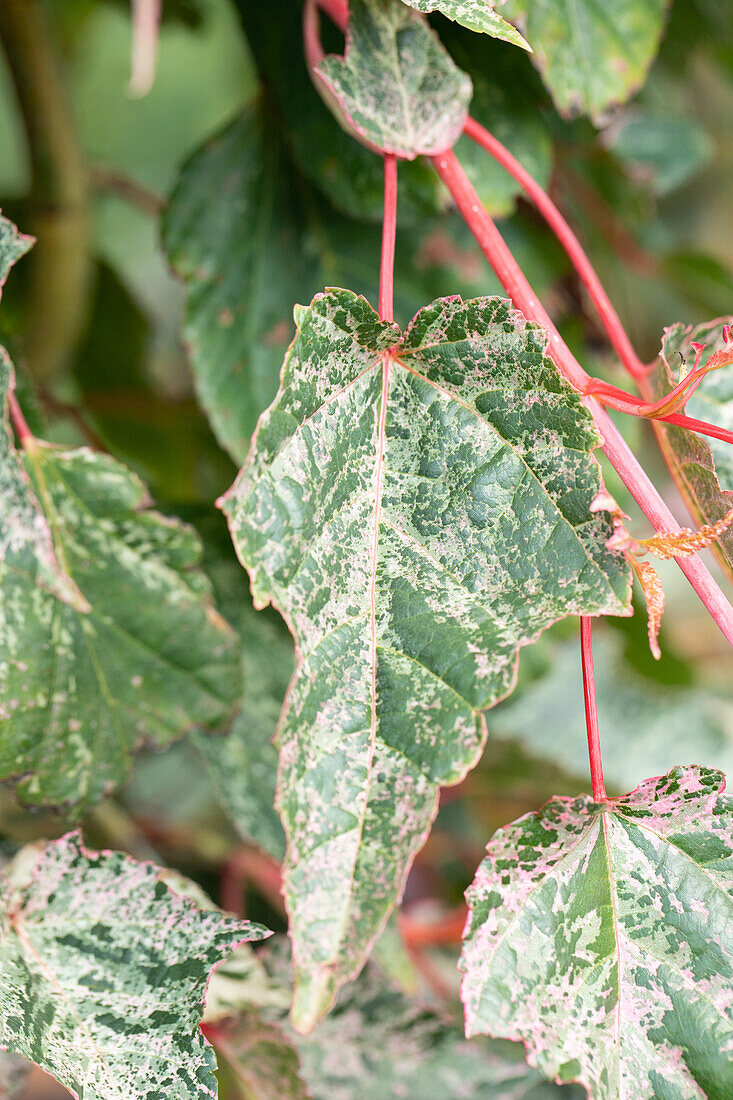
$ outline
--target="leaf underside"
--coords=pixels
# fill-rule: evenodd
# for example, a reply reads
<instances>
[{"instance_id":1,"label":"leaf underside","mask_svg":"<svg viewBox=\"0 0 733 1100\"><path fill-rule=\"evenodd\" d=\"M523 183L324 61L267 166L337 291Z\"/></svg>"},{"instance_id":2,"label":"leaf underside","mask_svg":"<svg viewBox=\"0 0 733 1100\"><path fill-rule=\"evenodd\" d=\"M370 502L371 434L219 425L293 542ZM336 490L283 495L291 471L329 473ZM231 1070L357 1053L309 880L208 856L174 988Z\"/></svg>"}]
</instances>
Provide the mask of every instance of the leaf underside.
<instances>
[{"instance_id":1,"label":"leaf underside","mask_svg":"<svg viewBox=\"0 0 733 1100\"><path fill-rule=\"evenodd\" d=\"M420 155L432 155L450 149L462 132L472 91L470 78L458 69L425 20L398 0L350 0L346 55L342 58L328 56L314 71L314 79L340 124L355 137L370 148L411 160Z\"/></svg>"},{"instance_id":2,"label":"leaf underside","mask_svg":"<svg viewBox=\"0 0 733 1100\"><path fill-rule=\"evenodd\" d=\"M599 125L611 107L624 102L641 86L657 51L663 30L669 0L617 0L610 6L597 0L514 0L507 0L502 14L520 27L533 48L533 61L540 72L558 110L565 115L584 113Z\"/></svg>"},{"instance_id":3,"label":"leaf underside","mask_svg":"<svg viewBox=\"0 0 733 1100\"><path fill-rule=\"evenodd\" d=\"M39 849L33 845L23 850L0 879L2 940L0 952L0 1040L5 1047L37 1063L84 1100L200 1100L217 1097L215 1054L198 1030L206 987L213 968L241 942L261 939L268 934L265 928L212 911L203 911L165 886L153 864L137 863L122 853L85 851L79 834L72 833Z\"/></svg>"},{"instance_id":4,"label":"leaf underside","mask_svg":"<svg viewBox=\"0 0 733 1100\"><path fill-rule=\"evenodd\" d=\"M733 507L733 462L730 445L656 420L654 426L665 457L678 487L698 524L713 524L724 517ZM704 343L708 348L699 361L702 367L710 355L723 347L723 326L731 323L731 318L724 318L695 327L676 324L665 329L661 355L650 378L655 399L666 396L679 381L680 354L689 365L696 359L692 342ZM686 406L686 414L727 428L733 428L733 367L727 367L706 376ZM733 529L729 528L711 546L728 573L733 578Z\"/></svg>"},{"instance_id":5,"label":"leaf underside","mask_svg":"<svg viewBox=\"0 0 733 1100\"><path fill-rule=\"evenodd\" d=\"M496 0L404 0L402 1L421 13L439 12L448 18L460 23L469 29L479 33L485 33L493 37L498 38L525 49L529 48L525 40L517 30L496 12Z\"/></svg>"},{"instance_id":6,"label":"leaf underside","mask_svg":"<svg viewBox=\"0 0 733 1100\"><path fill-rule=\"evenodd\" d=\"M588 508L599 487L599 469L590 452L599 442L592 421L545 353L546 336L499 299L441 299L419 312L403 337L396 325L381 322L367 302L348 291L332 290L296 310L297 336L285 360L280 393L261 421L250 458L222 503L240 558L249 570L256 606L272 602L284 614L297 640L299 659L279 728L280 772L279 807L289 842L284 879L294 947L296 1026L306 1029L326 1010L341 983L357 973L400 893L412 858L423 842L436 809L437 786L459 782L479 757L486 734L483 711L512 689L518 647L533 641L548 624L568 614L627 613L629 576L622 558L605 550L608 517L592 517Z\"/></svg>"},{"instance_id":7,"label":"leaf underside","mask_svg":"<svg viewBox=\"0 0 733 1100\"><path fill-rule=\"evenodd\" d=\"M146 490L138 478L113 458L83 449L66 451L38 442L26 455L27 471L53 537L55 554L83 598L84 606L65 602L50 591L36 551L29 543L9 542L0 565L3 598L0 607L0 777L18 777L17 792L28 803L65 805L81 812L126 777L132 752L143 740L162 747L194 724L216 729L231 714L239 692L240 675L237 637L213 608L207 580L199 569L200 543L192 529L147 509ZM1 464L4 473L13 469L19 457L10 449Z\"/></svg>"},{"instance_id":8,"label":"leaf underside","mask_svg":"<svg viewBox=\"0 0 733 1100\"><path fill-rule=\"evenodd\" d=\"M721 1100L733 1095L733 1017L731 996L733 937L733 804L724 794L723 773L700 767L674 768L664 777L648 780L623 799L600 805L587 798L557 799L495 834L468 894L469 916L461 962L467 1031L526 1041L530 1063L552 1078L583 1083L595 1100L614 1100L623 1095L639 1100L703 1098Z\"/></svg>"}]
</instances>

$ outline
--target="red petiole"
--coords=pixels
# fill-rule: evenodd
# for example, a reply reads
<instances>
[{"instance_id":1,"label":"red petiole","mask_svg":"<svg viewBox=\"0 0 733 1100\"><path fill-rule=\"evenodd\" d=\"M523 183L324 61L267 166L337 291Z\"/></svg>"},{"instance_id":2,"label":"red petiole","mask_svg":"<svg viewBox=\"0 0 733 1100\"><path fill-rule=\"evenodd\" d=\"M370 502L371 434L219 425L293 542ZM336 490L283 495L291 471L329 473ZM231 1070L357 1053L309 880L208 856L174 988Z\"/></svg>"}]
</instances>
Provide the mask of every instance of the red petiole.
<instances>
[{"instance_id":1,"label":"red petiole","mask_svg":"<svg viewBox=\"0 0 733 1100\"><path fill-rule=\"evenodd\" d=\"M607 796L605 788L602 765L592 649L592 619L588 617L580 617L581 658L587 735L593 799L598 802L604 802Z\"/></svg>"}]
</instances>

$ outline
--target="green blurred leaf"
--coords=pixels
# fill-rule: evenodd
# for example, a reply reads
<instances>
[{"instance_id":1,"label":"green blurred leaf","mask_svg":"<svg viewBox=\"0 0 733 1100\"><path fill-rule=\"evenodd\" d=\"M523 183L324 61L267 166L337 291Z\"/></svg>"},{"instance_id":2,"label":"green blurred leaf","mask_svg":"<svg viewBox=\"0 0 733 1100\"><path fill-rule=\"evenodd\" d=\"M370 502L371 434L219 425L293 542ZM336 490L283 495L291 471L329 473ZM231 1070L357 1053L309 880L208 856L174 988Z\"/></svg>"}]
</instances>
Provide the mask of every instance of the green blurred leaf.
<instances>
[{"instance_id":1,"label":"green blurred leaf","mask_svg":"<svg viewBox=\"0 0 733 1100\"><path fill-rule=\"evenodd\" d=\"M638 180L649 182L657 195L664 196L679 187L700 172L713 157L713 143L702 128L691 118L658 116L647 112L635 112L613 133L609 146Z\"/></svg>"},{"instance_id":2,"label":"green blurred leaf","mask_svg":"<svg viewBox=\"0 0 733 1100\"><path fill-rule=\"evenodd\" d=\"M596 689L601 728L604 774L610 789L623 792L633 787L641 775L663 774L677 762L704 759L724 772L733 771L733 693L729 698L702 688L666 686L647 680L622 654L622 639L606 632L594 638ZM584 700L581 681L579 645L573 640L555 648L549 656L552 662L545 674L526 686L519 695L498 706L491 715L491 734L515 738L534 757L561 765L570 775L586 777Z\"/></svg>"},{"instance_id":3,"label":"green blurred leaf","mask_svg":"<svg viewBox=\"0 0 733 1100\"><path fill-rule=\"evenodd\" d=\"M233 562L220 565L214 574L214 580L219 596L219 603L240 635L242 645L243 697L240 711L227 735L211 737L199 732L193 735L194 742L207 763L214 789L240 835L246 840L256 843L280 862L285 855L285 837L275 805L278 760L273 738L294 663L293 642L280 618L271 612L254 610L241 569Z\"/></svg>"},{"instance_id":4,"label":"green blurred leaf","mask_svg":"<svg viewBox=\"0 0 733 1100\"><path fill-rule=\"evenodd\" d=\"M599 124L610 107L626 101L642 84L659 46L664 24L667 0L616 0L611 9L593 0L508 0L502 10L505 17L520 26L534 51L532 58L542 75L561 114L585 113Z\"/></svg>"},{"instance_id":5,"label":"green blurred leaf","mask_svg":"<svg viewBox=\"0 0 733 1100\"><path fill-rule=\"evenodd\" d=\"M55 842L24 848L0 877L0 924L2 928L0 1007L3 1045L41 1066L86 1100L118 1100L122 1080L129 1100L149 1100L151 1093L175 1100L216 1096L214 1055L199 1031L205 992L213 968L241 942L263 939L268 930L217 912L204 911L163 884L158 869L116 852L91 852L83 847L80 834L71 833Z\"/></svg>"},{"instance_id":6,"label":"green blurred leaf","mask_svg":"<svg viewBox=\"0 0 733 1100\"><path fill-rule=\"evenodd\" d=\"M722 1100L733 1090L731 1003L733 803L723 793L725 777L709 768L675 768L666 776L648 780L624 799L597 805L588 796L556 800L494 834L468 895L469 917L461 963L465 976L462 990L468 1034L485 1033L525 1040L530 1061L549 1077L581 1082L596 1100L616 1100L621 1094L644 1100L667 1096L702 1096Z\"/></svg>"}]
</instances>

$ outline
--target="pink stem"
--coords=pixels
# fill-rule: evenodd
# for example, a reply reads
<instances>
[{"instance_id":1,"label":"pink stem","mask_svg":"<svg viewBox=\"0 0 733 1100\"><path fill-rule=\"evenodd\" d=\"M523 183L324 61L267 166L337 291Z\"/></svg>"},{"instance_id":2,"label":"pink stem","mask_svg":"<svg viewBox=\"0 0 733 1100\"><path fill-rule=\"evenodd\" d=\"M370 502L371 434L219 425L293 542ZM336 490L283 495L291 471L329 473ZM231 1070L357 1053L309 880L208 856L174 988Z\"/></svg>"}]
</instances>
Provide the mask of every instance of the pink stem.
<instances>
[{"instance_id":1,"label":"pink stem","mask_svg":"<svg viewBox=\"0 0 733 1100\"><path fill-rule=\"evenodd\" d=\"M487 213L453 153L449 151L432 158L437 172L451 193L458 208L508 295L527 318L542 325L548 333L548 352L567 381L582 393L588 384L590 378L567 347ZM603 437L603 450L647 518L658 532L678 532L680 526L604 409L592 396L582 398ZM699 558L694 555L675 560L728 641L733 645L733 609Z\"/></svg>"},{"instance_id":2,"label":"pink stem","mask_svg":"<svg viewBox=\"0 0 733 1100\"><path fill-rule=\"evenodd\" d=\"M385 153L384 158L384 202L379 294L379 316L386 321L392 321L394 317L393 294L396 226L397 188L397 160L395 154Z\"/></svg>"},{"instance_id":3,"label":"pink stem","mask_svg":"<svg viewBox=\"0 0 733 1100\"><path fill-rule=\"evenodd\" d=\"M320 20L317 0L306 0L303 15L304 52L308 69L311 73L324 60L325 56L320 37Z\"/></svg>"},{"instance_id":4,"label":"pink stem","mask_svg":"<svg viewBox=\"0 0 733 1100\"><path fill-rule=\"evenodd\" d=\"M8 394L8 406L10 415L18 440L22 447L27 448L35 443L35 437L29 427L18 402L14 391L10 390Z\"/></svg>"},{"instance_id":5,"label":"pink stem","mask_svg":"<svg viewBox=\"0 0 733 1100\"><path fill-rule=\"evenodd\" d=\"M601 754L594 672L592 645L592 619L588 617L580 617L581 656L587 735L593 799L597 802L605 801L607 796L604 781Z\"/></svg>"},{"instance_id":6,"label":"pink stem","mask_svg":"<svg viewBox=\"0 0 733 1100\"><path fill-rule=\"evenodd\" d=\"M468 118L463 131L488 152L520 185L527 195L534 203L564 248L593 303L611 343L628 372L635 378L646 373L647 369L638 357L620 320L579 240L561 213L543 189L507 148L473 118Z\"/></svg>"},{"instance_id":7,"label":"pink stem","mask_svg":"<svg viewBox=\"0 0 733 1100\"><path fill-rule=\"evenodd\" d=\"M342 31L346 30L349 15L348 0L315 0L318 6Z\"/></svg>"}]
</instances>

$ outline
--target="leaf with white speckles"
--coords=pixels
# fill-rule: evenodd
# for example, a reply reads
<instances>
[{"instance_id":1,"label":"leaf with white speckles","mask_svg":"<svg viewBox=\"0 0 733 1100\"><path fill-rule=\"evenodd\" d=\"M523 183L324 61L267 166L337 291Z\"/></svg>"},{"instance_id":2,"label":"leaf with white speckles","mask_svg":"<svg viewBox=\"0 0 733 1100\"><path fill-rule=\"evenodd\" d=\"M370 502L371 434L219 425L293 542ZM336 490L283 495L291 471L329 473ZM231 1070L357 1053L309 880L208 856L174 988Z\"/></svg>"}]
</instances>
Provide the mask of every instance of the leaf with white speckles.
<instances>
[{"instance_id":1,"label":"leaf with white speckles","mask_svg":"<svg viewBox=\"0 0 733 1100\"><path fill-rule=\"evenodd\" d=\"M654 426L664 455L677 485L698 525L713 524L724 517L733 506L733 448L725 442L707 438L673 425L655 421ZM733 318L727 317L695 327L675 323L664 331L661 355L649 378L655 399L666 396L679 381L680 356L684 357L689 370L695 359L694 341L706 345L698 365L703 366L711 354L722 349L724 345L723 327L733 323ZM706 375L686 406L687 415L733 430L733 365ZM733 577L733 528L729 528L713 542L712 548L728 573Z\"/></svg>"},{"instance_id":2,"label":"leaf with white speckles","mask_svg":"<svg viewBox=\"0 0 733 1100\"><path fill-rule=\"evenodd\" d=\"M0 1042L10 1051L17 1052L45 1069L83 1100L204 1100L217 1097L214 1053L199 1031L205 992L212 971L239 943L263 939L269 933L262 926L238 920L217 911L201 911L192 901L170 890L160 879L158 868L116 852L86 851L77 832L45 845L28 845L0 877Z\"/></svg>"},{"instance_id":3,"label":"leaf with white speckles","mask_svg":"<svg viewBox=\"0 0 733 1100\"><path fill-rule=\"evenodd\" d=\"M362 143L377 151L393 153L407 159L443 152L454 144L463 129L472 92L470 79L457 68L425 20L398 0L351 0L345 57L328 57L318 65L312 75L341 125Z\"/></svg>"},{"instance_id":4,"label":"leaf with white speckles","mask_svg":"<svg viewBox=\"0 0 733 1100\"><path fill-rule=\"evenodd\" d=\"M48 591L36 548L24 542L7 545L0 568L0 778L18 777L17 793L27 803L68 805L80 812L126 778L133 750L144 741L160 746L168 744L194 724L216 729L227 719L238 699L240 679L238 638L213 608L206 578L199 569L201 546L193 530L148 509L145 488L134 474L113 458L86 449L64 450L34 440L25 450L26 469L53 537L55 556L82 595L85 605L71 606Z\"/></svg>"},{"instance_id":5,"label":"leaf with white speckles","mask_svg":"<svg viewBox=\"0 0 733 1100\"><path fill-rule=\"evenodd\" d=\"M530 1062L552 1078L582 1082L596 1100L723 1099L733 1096L733 852L733 803L724 793L723 773L700 767L675 768L664 777L648 780L626 797L601 805L586 797L555 800L496 833L467 896L470 909L461 964L465 974L462 990L468 1034L484 1033L526 1041Z\"/></svg>"},{"instance_id":6,"label":"leaf with white speckles","mask_svg":"<svg viewBox=\"0 0 733 1100\"><path fill-rule=\"evenodd\" d=\"M491 36L525 48L529 48L521 34L496 11L497 0L402 0L418 12L427 13L436 11L478 33L485 33Z\"/></svg>"},{"instance_id":7,"label":"leaf with white speckles","mask_svg":"<svg viewBox=\"0 0 733 1100\"><path fill-rule=\"evenodd\" d=\"M533 59L547 86L559 111L564 114L585 113L599 124L609 108L625 101L641 86L658 49L664 27L668 0L615 0L612 4L590 0L508 0L502 10L505 17L520 27L533 48Z\"/></svg>"},{"instance_id":8,"label":"leaf with white speckles","mask_svg":"<svg viewBox=\"0 0 733 1100\"><path fill-rule=\"evenodd\" d=\"M298 663L279 728L280 772L279 807L289 841L285 878L297 983L294 1016L298 1027L309 1028L329 1006L339 986L358 971L401 892L412 859L424 840L436 810L438 786L457 783L478 760L486 733L483 711L513 688L518 647L534 640L547 625L569 614L627 613L630 577L622 556L606 551L609 518L588 512L599 485L599 469L591 453L599 440L590 417L544 353L546 335L499 299L441 299L419 312L406 333L380 320L366 301L347 291L333 290L296 309L297 335L284 363L280 393L261 421L249 459L223 504L240 557L249 570L256 605L272 602L282 611L298 641Z\"/></svg>"}]
</instances>

